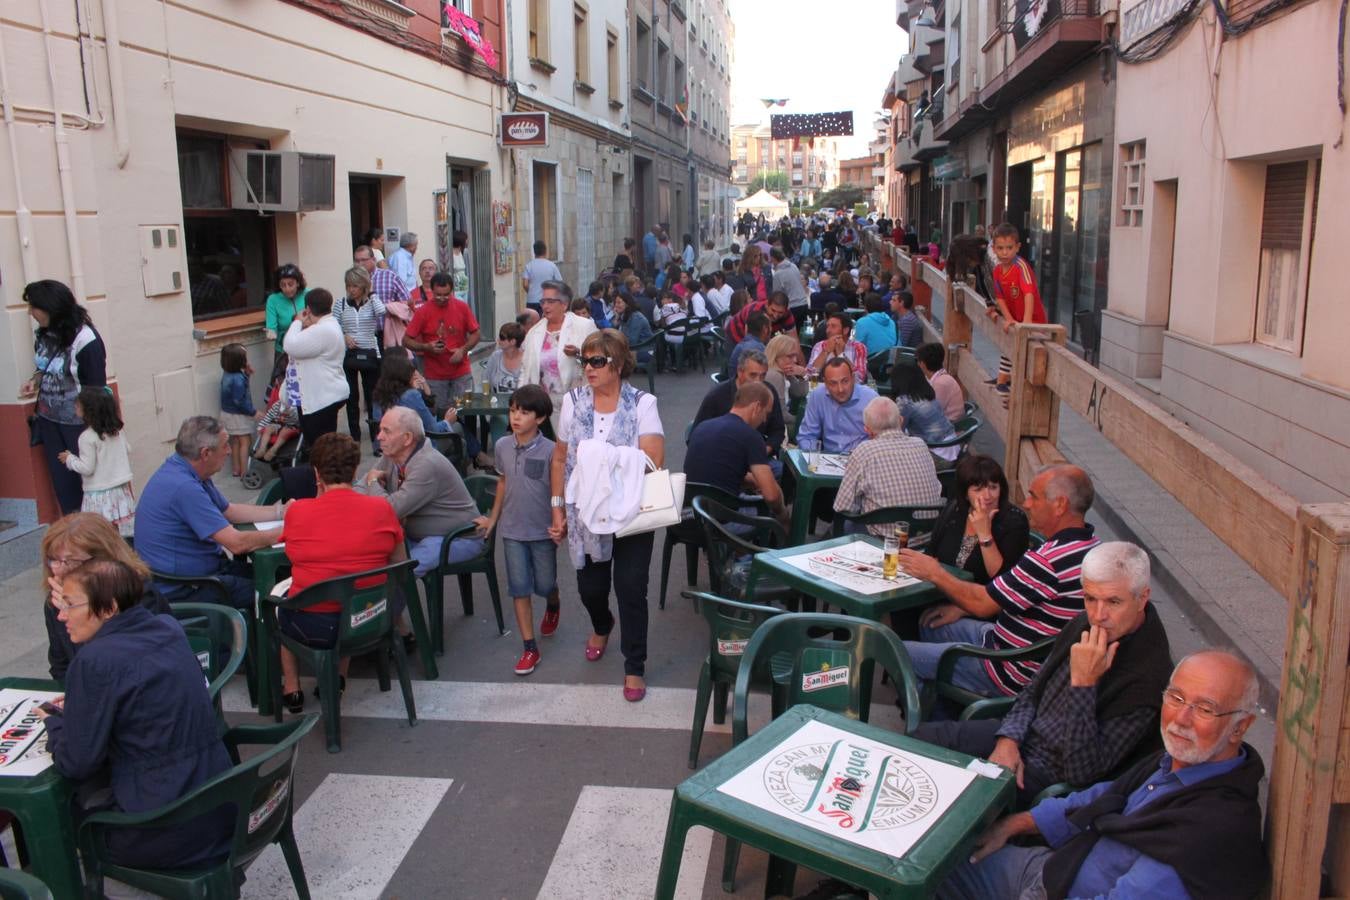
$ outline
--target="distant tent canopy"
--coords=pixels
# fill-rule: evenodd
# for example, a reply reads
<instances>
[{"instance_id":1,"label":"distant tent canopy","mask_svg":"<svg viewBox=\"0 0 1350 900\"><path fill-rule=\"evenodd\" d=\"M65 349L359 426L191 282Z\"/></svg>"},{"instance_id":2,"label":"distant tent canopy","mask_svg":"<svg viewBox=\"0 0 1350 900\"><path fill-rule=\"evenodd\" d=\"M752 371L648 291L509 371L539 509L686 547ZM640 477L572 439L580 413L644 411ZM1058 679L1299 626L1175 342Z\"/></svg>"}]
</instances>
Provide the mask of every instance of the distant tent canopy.
<instances>
[{"instance_id":1,"label":"distant tent canopy","mask_svg":"<svg viewBox=\"0 0 1350 900\"><path fill-rule=\"evenodd\" d=\"M743 214L747 211L756 216L763 214L768 220L773 220L790 215L789 204L765 190L762 189L756 193L735 203L738 214Z\"/></svg>"}]
</instances>

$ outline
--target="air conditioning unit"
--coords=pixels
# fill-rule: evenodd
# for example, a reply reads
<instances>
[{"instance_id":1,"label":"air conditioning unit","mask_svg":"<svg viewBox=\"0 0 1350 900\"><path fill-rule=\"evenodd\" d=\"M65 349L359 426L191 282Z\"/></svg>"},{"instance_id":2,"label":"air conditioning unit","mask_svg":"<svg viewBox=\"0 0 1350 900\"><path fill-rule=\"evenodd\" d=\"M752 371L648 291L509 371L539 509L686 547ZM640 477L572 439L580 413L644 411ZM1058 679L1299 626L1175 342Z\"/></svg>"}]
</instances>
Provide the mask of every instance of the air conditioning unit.
<instances>
[{"instance_id":1,"label":"air conditioning unit","mask_svg":"<svg viewBox=\"0 0 1350 900\"><path fill-rule=\"evenodd\" d=\"M329 155L284 151L231 149L231 202L233 208L269 212L295 212L315 210L333 210L335 206L335 156Z\"/></svg>"}]
</instances>

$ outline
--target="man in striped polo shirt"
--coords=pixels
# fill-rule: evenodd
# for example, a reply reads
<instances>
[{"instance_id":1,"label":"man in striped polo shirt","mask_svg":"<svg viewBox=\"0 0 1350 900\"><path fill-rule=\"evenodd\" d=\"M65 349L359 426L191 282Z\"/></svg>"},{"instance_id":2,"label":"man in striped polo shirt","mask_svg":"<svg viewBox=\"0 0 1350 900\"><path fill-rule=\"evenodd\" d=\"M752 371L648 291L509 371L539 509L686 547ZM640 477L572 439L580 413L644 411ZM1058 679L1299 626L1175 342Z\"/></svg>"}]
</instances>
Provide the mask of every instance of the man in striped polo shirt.
<instances>
[{"instance_id":1,"label":"man in striped polo shirt","mask_svg":"<svg viewBox=\"0 0 1350 900\"><path fill-rule=\"evenodd\" d=\"M995 649L1016 649L1059 634L1062 628L1084 609L1080 570L1085 554L1099 543L1085 517L1095 495L1089 475L1077 466L1055 465L1040 471L1029 486L1024 505L1032 530L1050 537L1038 548L1026 552L1012 568L986 585L962 581L949 574L934 558L915 551L902 551L900 565L905 572L937 585L948 600L926 610L920 618L920 641L905 641L917 678L934 679L939 658L947 647L957 642ZM1034 679L1040 664L1035 662L997 662L966 657L957 662L952 683L986 697L1015 696Z\"/></svg>"}]
</instances>

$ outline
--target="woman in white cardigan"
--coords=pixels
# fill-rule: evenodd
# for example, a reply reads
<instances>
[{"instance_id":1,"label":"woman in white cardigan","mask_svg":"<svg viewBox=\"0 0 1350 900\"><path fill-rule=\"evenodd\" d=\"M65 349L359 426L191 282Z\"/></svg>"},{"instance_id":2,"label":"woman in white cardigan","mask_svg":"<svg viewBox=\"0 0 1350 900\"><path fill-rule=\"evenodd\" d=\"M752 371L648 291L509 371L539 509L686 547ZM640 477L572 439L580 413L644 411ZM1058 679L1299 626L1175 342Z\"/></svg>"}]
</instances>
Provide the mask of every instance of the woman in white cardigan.
<instances>
[{"instance_id":1,"label":"woman in white cardigan","mask_svg":"<svg viewBox=\"0 0 1350 900\"><path fill-rule=\"evenodd\" d=\"M562 281L544 281L541 291L542 318L528 331L522 345L523 354L519 385L538 384L545 388L553 403L552 424L556 435L563 396L582 383L583 373L578 359L581 346L587 337L598 329L592 319L569 312L568 291Z\"/></svg>"},{"instance_id":2,"label":"woman in white cardigan","mask_svg":"<svg viewBox=\"0 0 1350 900\"><path fill-rule=\"evenodd\" d=\"M311 288L306 295L304 308L291 324L284 339L283 346L294 367L299 388L301 407L300 423L305 447L312 447L319 436L336 431L339 411L349 398L349 388L343 367L346 345L340 325L332 316L333 299L330 292L321 288Z\"/></svg>"}]
</instances>

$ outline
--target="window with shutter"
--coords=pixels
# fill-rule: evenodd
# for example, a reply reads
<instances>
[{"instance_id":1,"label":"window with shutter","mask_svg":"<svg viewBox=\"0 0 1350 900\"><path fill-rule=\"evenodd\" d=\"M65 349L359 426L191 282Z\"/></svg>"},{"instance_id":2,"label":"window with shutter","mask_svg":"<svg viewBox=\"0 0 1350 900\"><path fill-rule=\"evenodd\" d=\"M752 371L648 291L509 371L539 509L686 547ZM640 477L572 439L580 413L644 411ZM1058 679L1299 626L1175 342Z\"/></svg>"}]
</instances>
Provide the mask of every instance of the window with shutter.
<instances>
[{"instance_id":1,"label":"window with shutter","mask_svg":"<svg viewBox=\"0 0 1350 900\"><path fill-rule=\"evenodd\" d=\"M1258 282L1256 341L1295 354L1301 353L1305 301L1320 160L1303 160L1289 163L1274 164L1267 166L1260 237L1260 269Z\"/></svg>"}]
</instances>

